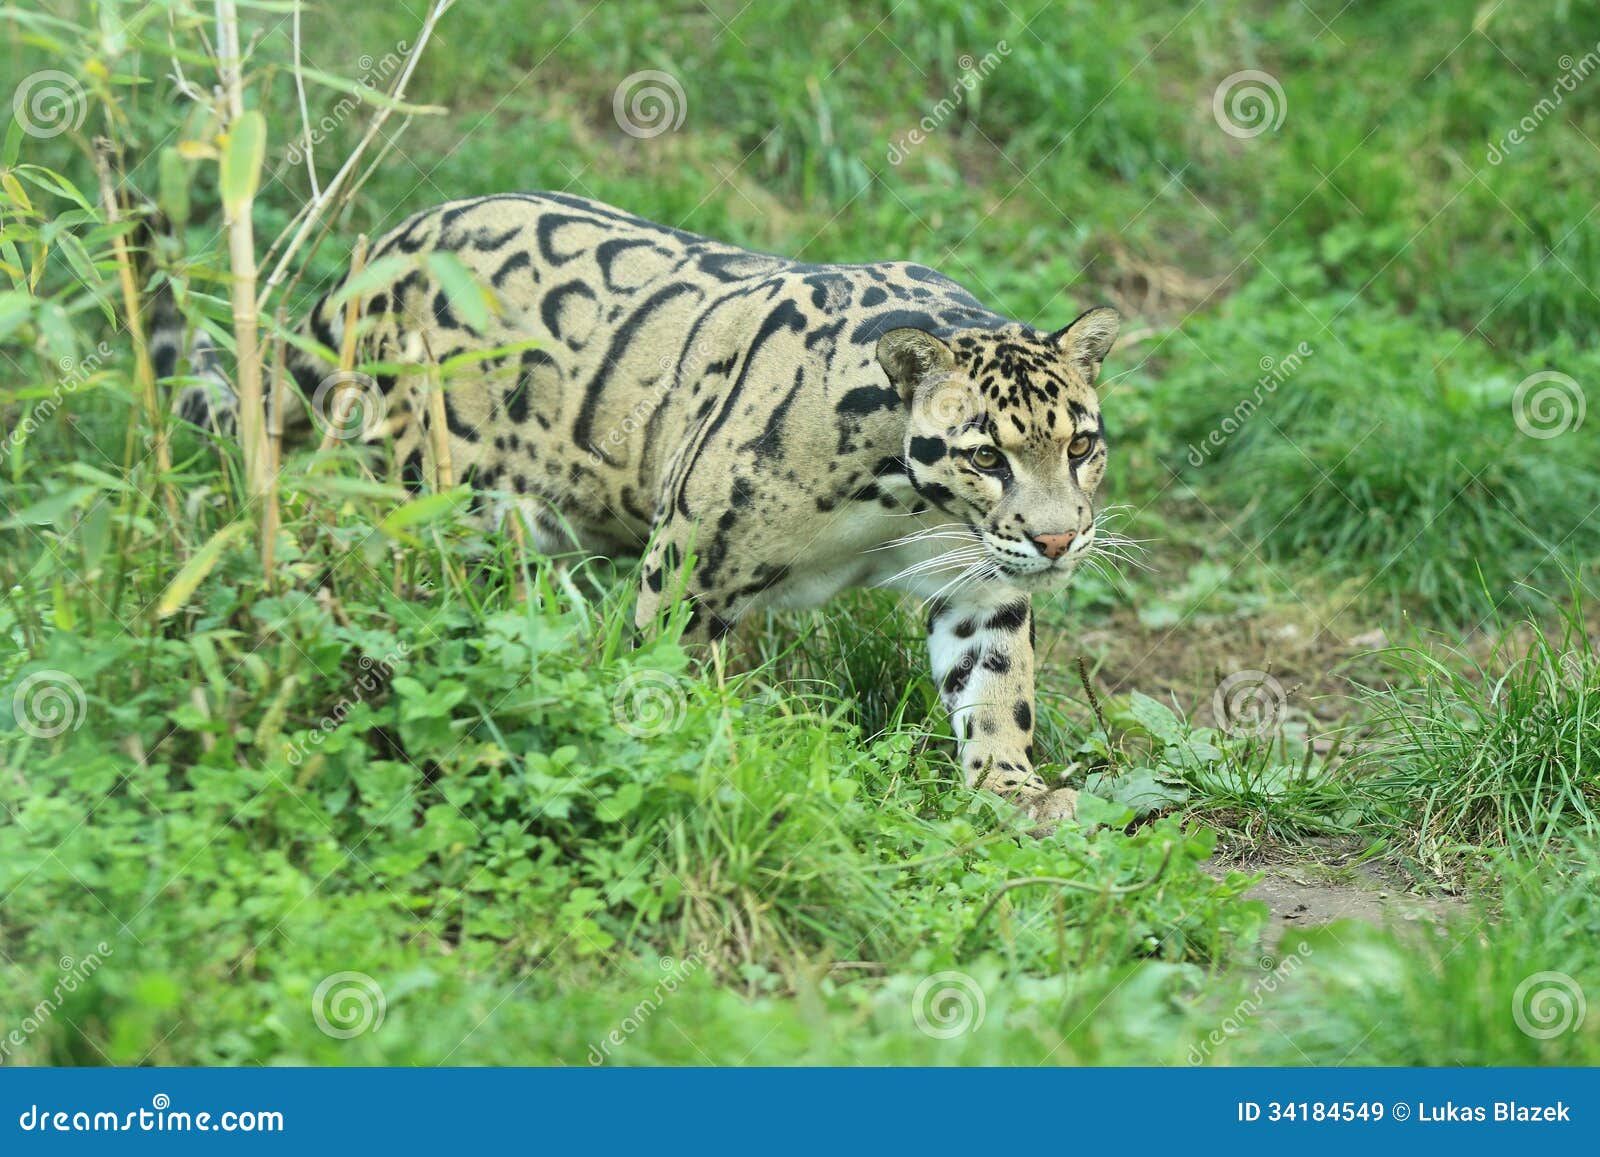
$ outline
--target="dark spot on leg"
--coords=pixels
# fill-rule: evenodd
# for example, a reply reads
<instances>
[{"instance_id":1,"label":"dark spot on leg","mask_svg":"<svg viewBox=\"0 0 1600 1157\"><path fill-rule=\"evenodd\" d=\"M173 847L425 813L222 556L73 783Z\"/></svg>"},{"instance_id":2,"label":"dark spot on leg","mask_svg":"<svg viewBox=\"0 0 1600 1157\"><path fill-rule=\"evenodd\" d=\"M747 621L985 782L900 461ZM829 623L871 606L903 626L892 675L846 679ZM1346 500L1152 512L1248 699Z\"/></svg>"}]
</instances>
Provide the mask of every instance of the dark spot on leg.
<instances>
[{"instance_id":1,"label":"dark spot on leg","mask_svg":"<svg viewBox=\"0 0 1600 1157\"><path fill-rule=\"evenodd\" d=\"M1020 629L1029 620L1029 604L1027 600L1021 600L1003 607L990 618L986 625L991 630L1014 631Z\"/></svg>"},{"instance_id":2,"label":"dark spot on leg","mask_svg":"<svg viewBox=\"0 0 1600 1157\"><path fill-rule=\"evenodd\" d=\"M963 655L954 667L945 675L942 686L942 692L948 696L958 695L966 686L975 662L975 656L970 652Z\"/></svg>"}]
</instances>

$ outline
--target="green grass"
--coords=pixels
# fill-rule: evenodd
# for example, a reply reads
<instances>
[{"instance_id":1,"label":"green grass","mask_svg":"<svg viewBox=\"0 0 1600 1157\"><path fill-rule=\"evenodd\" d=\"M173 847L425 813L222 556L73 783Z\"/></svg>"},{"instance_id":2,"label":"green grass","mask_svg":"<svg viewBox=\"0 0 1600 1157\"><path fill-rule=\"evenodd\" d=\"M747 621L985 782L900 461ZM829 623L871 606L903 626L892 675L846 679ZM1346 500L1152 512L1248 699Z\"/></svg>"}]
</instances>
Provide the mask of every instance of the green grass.
<instances>
[{"instance_id":1,"label":"green grass","mask_svg":"<svg viewBox=\"0 0 1600 1157\"><path fill-rule=\"evenodd\" d=\"M1505 636L1492 657L1481 663L1450 649L1396 648L1391 654L1391 688L1375 695L1372 723L1377 736L1365 758L1377 770L1366 785L1376 796L1390 796L1401 829L1413 833L1417 847L1438 860L1485 848L1546 851L1551 845L1600 834L1600 754L1594 745L1600 732L1600 665L1586 625L1582 600L1576 597L1550 629L1533 622Z\"/></svg>"},{"instance_id":2,"label":"green grass","mask_svg":"<svg viewBox=\"0 0 1600 1157\"><path fill-rule=\"evenodd\" d=\"M1257 311L1237 301L1226 314L1186 326L1182 338L1204 355L1172 368L1162 384L1169 404L1154 423L1169 438L1166 469L1191 482L1215 509L1241 512L1231 523L1243 549L1268 561L1311 560L1329 573L1357 579L1359 590L1464 626L1474 625L1498 607L1527 605L1577 567L1594 567L1600 548L1600 426L1588 422L1572 427L1578 411L1553 409L1543 423L1530 393L1517 405L1517 384L1535 371L1562 367L1572 382L1592 381L1600 360L1559 340L1543 358L1530 362L1495 356L1463 342L1462 335L1358 306L1345 309L1336 328L1314 335L1298 311ZM1247 391L1216 373L1216 366L1248 365L1257 379ZM1575 407L1580 396L1566 390L1560 396Z\"/></svg>"},{"instance_id":3,"label":"green grass","mask_svg":"<svg viewBox=\"0 0 1600 1157\"><path fill-rule=\"evenodd\" d=\"M1051 329L1100 300L1123 308L1129 336L1101 385L1114 454L1107 489L1155 570L1092 577L1041 607L1041 739L1051 769L1086 791L1083 822L1036 840L996 798L964 789L924 666L917 611L876 593L753 623L729 666L700 669L667 636L632 651L629 573L585 564L574 579L437 509L407 528L386 521L407 497L366 480L354 450L290 460L274 573L262 574L235 452L180 430L170 477L153 469L88 145L101 132L125 145L140 189L157 196L160 148L206 135L172 91L165 16L78 29L27 1L0 13L1 98L39 69L63 70L84 86L86 121L54 138L8 132L0 158L0 428L25 431L0 460L0 1059L1 1063L1600 1063L1596 1021L1545 1037L1518 1024L1522 985L1544 972L1599 993L1593 581L1600 558L1600 447L1594 418L1543 439L1518 427L1518 383L1554 371L1593 394L1600 309L1591 199L1600 170L1600 81L1581 83L1498 163L1487 154L1593 45L1599 6L1302 3L971 5L945 0L837 11L812 5L518 4L486 0L451 11L409 94L452 112L417 118L305 266L295 305L343 270L353 241L443 199L509 189L562 188L729 240L817 260L920 259L958 278L994 308ZM1442 930L1337 925L1269 947L1249 875L1218 867L1217 850L1285 862L1343 854L1471 894ZM251 68L269 136L257 236L273 236L304 202L287 26L262 11ZM190 157L185 254L165 258L191 310L229 340L215 163ZM352 81L417 28L405 5L307 11L307 62ZM1286 701L1260 733L1211 714L1219 680L1270 663L1292 637L1302 674L1337 702ZM611 117L617 84L646 68L671 72L685 94L682 128L646 140L624 135ZM1212 94L1244 69L1273 75L1282 124L1249 138L1223 131ZM75 727L42 737L20 727L16 694L56 687ZM888 154L990 52L994 69L898 164ZM156 608L185 561L241 517L243 529L167 615ZM1369 690L1348 694L1349 635L1414 640L1359 662ZM367 119L339 113L319 151L324 181ZM384 1021L352 1036L324 1031L315 1012L360 1014L379 992ZM925 1030L962 1003L985 1014L949 1038ZM316 994L342 973L362 973L349 1004ZM339 93L312 84L312 115L335 114Z\"/></svg>"}]
</instances>

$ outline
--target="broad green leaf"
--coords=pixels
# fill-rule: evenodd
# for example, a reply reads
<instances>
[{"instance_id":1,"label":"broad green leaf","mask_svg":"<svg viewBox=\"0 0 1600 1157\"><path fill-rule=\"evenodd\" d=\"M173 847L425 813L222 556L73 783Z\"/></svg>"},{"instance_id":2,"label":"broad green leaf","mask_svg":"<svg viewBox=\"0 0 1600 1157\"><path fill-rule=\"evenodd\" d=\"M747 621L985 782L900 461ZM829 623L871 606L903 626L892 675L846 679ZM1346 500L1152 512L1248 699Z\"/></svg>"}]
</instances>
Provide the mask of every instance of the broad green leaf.
<instances>
[{"instance_id":1,"label":"broad green leaf","mask_svg":"<svg viewBox=\"0 0 1600 1157\"><path fill-rule=\"evenodd\" d=\"M597 818L603 822L616 822L623 819L634 811L642 801L643 795L642 787L637 782L626 782L613 795L599 802L595 812Z\"/></svg>"},{"instance_id":2,"label":"broad green leaf","mask_svg":"<svg viewBox=\"0 0 1600 1157\"><path fill-rule=\"evenodd\" d=\"M1139 725L1154 738L1166 744L1178 744L1182 742L1186 731L1173 711L1157 701L1135 690L1130 696L1128 712Z\"/></svg>"},{"instance_id":3,"label":"broad green leaf","mask_svg":"<svg viewBox=\"0 0 1600 1157\"><path fill-rule=\"evenodd\" d=\"M1126 805L1112 802L1094 794L1085 791L1079 793L1077 800L1077 821L1085 827L1105 826L1111 828L1125 828L1135 817L1134 810Z\"/></svg>"}]
</instances>

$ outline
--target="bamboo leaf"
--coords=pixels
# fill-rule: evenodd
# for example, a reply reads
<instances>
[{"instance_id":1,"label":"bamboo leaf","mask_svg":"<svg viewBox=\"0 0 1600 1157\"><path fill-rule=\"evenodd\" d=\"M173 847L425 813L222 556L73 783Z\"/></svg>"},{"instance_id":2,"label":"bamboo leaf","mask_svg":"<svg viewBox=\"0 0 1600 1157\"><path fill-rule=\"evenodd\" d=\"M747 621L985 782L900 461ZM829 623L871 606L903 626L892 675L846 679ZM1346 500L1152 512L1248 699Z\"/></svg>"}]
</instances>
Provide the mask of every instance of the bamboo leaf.
<instances>
[{"instance_id":1,"label":"bamboo leaf","mask_svg":"<svg viewBox=\"0 0 1600 1157\"><path fill-rule=\"evenodd\" d=\"M233 216L252 201L256 193L266 145L266 121L258 110L245 111L231 126L220 163L220 190L225 209Z\"/></svg>"},{"instance_id":2,"label":"bamboo leaf","mask_svg":"<svg viewBox=\"0 0 1600 1157\"><path fill-rule=\"evenodd\" d=\"M406 542L415 542L414 536L406 533L408 528L428 523L445 516L468 501L471 495L470 487L460 486L449 490L426 495L400 506L378 523L377 529L388 536Z\"/></svg>"},{"instance_id":3,"label":"bamboo leaf","mask_svg":"<svg viewBox=\"0 0 1600 1157\"><path fill-rule=\"evenodd\" d=\"M429 254L427 260L429 267L449 301L451 307L469 327L479 331L486 329L489 323L494 299L490 290L480 285L459 258L452 253L437 251Z\"/></svg>"},{"instance_id":4,"label":"bamboo leaf","mask_svg":"<svg viewBox=\"0 0 1600 1157\"><path fill-rule=\"evenodd\" d=\"M397 99L371 86L310 67L304 67L300 70L305 78L330 88L358 97L363 103L409 115L442 115L449 111L447 107L414 104Z\"/></svg>"},{"instance_id":5,"label":"bamboo leaf","mask_svg":"<svg viewBox=\"0 0 1600 1157\"><path fill-rule=\"evenodd\" d=\"M158 202L174 230L179 230L187 223L190 211L189 188L190 177L187 164L177 149L169 147L161 151L159 159L159 187Z\"/></svg>"},{"instance_id":6,"label":"bamboo leaf","mask_svg":"<svg viewBox=\"0 0 1600 1157\"><path fill-rule=\"evenodd\" d=\"M166 618L181 608L220 559L226 547L248 529L248 522L234 521L217 532L184 565L166 588L157 605L157 617Z\"/></svg>"}]
</instances>

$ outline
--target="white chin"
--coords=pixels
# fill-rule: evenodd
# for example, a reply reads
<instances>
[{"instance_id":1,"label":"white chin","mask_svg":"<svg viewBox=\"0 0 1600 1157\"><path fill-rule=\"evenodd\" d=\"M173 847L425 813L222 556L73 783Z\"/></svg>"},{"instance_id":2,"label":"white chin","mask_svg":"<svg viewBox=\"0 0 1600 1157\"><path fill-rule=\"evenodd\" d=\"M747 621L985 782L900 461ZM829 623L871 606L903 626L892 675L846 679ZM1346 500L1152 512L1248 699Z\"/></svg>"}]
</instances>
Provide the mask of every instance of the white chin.
<instances>
[{"instance_id":1,"label":"white chin","mask_svg":"<svg viewBox=\"0 0 1600 1157\"><path fill-rule=\"evenodd\" d=\"M1026 591L1048 591L1066 586L1070 581L1076 568L1073 564L1063 567L1054 566L1032 572L1007 572L1002 576L1003 580Z\"/></svg>"}]
</instances>

